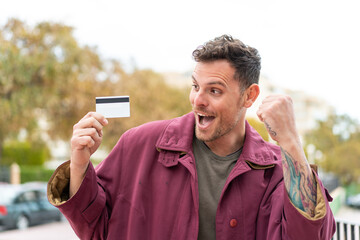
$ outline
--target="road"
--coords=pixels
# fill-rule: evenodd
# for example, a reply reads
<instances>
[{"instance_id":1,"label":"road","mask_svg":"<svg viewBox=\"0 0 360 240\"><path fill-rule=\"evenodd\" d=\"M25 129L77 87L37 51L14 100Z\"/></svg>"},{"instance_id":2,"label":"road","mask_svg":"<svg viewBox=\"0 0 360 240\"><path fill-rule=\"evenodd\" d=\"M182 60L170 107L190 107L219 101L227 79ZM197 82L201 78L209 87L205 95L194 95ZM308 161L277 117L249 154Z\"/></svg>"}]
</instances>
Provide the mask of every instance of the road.
<instances>
[{"instance_id":1,"label":"road","mask_svg":"<svg viewBox=\"0 0 360 240\"><path fill-rule=\"evenodd\" d=\"M48 239L55 240L80 240L75 234L67 221L61 222L55 222L47 224L35 226L31 227L26 230L12 230L0 232L0 240L50 240Z\"/></svg>"}]
</instances>

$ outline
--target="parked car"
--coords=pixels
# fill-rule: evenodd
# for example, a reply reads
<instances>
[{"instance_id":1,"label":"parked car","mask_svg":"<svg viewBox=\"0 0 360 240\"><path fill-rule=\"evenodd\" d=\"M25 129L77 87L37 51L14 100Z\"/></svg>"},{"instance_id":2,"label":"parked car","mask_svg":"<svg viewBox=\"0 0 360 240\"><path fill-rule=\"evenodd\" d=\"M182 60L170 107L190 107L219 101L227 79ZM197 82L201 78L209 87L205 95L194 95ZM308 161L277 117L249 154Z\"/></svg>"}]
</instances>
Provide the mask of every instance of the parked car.
<instances>
[{"instance_id":1,"label":"parked car","mask_svg":"<svg viewBox=\"0 0 360 240\"><path fill-rule=\"evenodd\" d=\"M356 194L358 195L354 195L347 198L346 203L349 206L357 208L360 208L360 194Z\"/></svg>"},{"instance_id":2,"label":"parked car","mask_svg":"<svg viewBox=\"0 0 360 240\"><path fill-rule=\"evenodd\" d=\"M17 185L5 184L0 184L0 227L3 229L9 229L14 228L21 229L25 229L32 225L44 223L57 220L58 222L65 219L59 210L48 202L46 192L46 183L41 183L37 182L35 183L29 183Z\"/></svg>"}]
</instances>

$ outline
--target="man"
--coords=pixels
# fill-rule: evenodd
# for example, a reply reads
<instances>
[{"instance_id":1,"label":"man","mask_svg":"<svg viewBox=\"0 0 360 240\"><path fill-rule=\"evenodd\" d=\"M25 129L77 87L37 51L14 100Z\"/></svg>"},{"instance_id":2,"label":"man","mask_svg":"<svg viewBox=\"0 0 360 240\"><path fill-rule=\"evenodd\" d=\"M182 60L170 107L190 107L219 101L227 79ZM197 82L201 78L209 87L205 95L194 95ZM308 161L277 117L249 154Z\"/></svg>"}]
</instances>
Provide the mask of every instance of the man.
<instances>
[{"instance_id":1,"label":"man","mask_svg":"<svg viewBox=\"0 0 360 240\"><path fill-rule=\"evenodd\" d=\"M279 147L264 141L245 120L246 110L253 105L259 94L260 58L256 50L229 36L225 35L208 42L194 51L193 55L197 64L192 75L193 85L190 95L193 112L176 119L152 122L127 131L120 139L110 154L95 170L89 159L99 146L103 137L102 129L109 122L98 113L90 112L75 125L71 142L71 160L60 166L49 181L48 190L49 200L63 212L79 237L83 239L207 239L330 239L335 230L335 223L328 202L331 198L307 162L296 129L292 102L289 97L278 95L266 98L257 112L259 119L263 121L271 137L278 143Z\"/></svg>"}]
</instances>

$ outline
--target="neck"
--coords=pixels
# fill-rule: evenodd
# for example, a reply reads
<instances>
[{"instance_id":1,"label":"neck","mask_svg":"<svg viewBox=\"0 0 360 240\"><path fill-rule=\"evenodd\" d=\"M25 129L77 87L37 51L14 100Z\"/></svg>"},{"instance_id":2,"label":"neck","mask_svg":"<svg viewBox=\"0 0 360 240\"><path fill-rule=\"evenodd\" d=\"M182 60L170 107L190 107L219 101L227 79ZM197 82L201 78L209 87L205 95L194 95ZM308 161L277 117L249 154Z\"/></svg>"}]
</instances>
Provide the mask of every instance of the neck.
<instances>
[{"instance_id":1,"label":"neck","mask_svg":"<svg viewBox=\"0 0 360 240\"><path fill-rule=\"evenodd\" d=\"M210 148L212 152L219 156L226 156L235 152L241 148L243 146L245 138L245 121L241 121L236 127L238 128L238 132L237 130L235 135L234 132L226 134L223 136L215 140L211 141L206 141L205 144Z\"/></svg>"}]
</instances>

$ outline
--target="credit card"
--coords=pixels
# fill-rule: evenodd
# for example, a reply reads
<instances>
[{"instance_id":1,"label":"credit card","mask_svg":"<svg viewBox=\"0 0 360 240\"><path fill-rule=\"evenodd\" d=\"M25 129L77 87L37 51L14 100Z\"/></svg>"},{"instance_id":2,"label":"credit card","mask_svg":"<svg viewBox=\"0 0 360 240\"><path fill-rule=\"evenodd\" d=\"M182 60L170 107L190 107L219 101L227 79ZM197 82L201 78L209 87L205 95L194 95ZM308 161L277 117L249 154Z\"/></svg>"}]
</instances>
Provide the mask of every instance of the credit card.
<instances>
[{"instance_id":1,"label":"credit card","mask_svg":"<svg viewBox=\"0 0 360 240\"><path fill-rule=\"evenodd\" d=\"M107 97L96 97L96 112L100 113L101 114L106 118L115 118L126 117L130 117L130 107L129 96L109 96Z\"/></svg>"}]
</instances>

